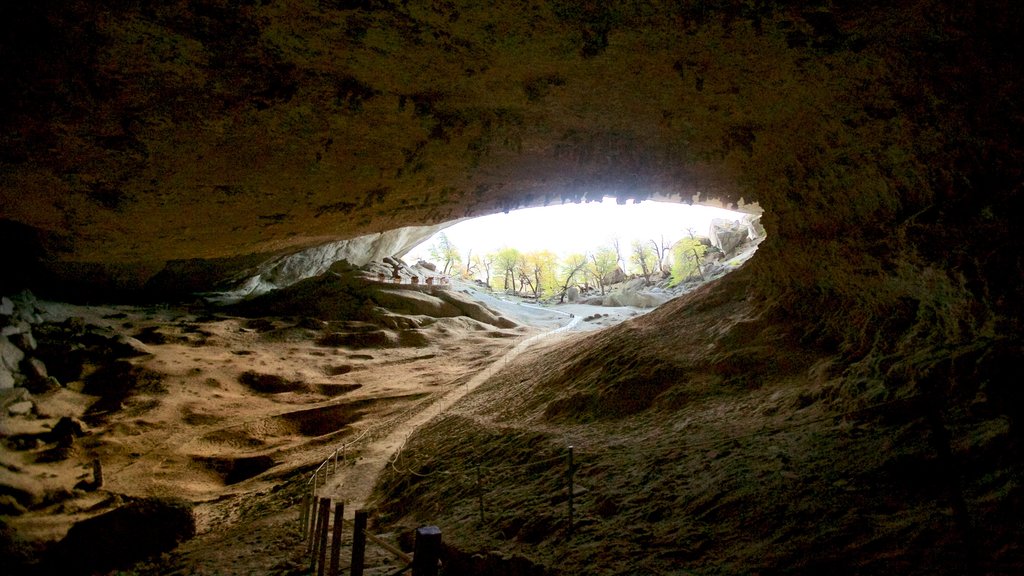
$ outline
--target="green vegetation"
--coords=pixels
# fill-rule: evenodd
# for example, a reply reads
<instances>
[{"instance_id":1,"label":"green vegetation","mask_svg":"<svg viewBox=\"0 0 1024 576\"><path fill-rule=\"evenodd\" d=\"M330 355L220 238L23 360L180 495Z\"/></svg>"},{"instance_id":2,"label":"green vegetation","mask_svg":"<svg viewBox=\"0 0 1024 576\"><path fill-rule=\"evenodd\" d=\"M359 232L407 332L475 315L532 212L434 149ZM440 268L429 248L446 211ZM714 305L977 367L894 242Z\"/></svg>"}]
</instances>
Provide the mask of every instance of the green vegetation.
<instances>
[{"instance_id":1,"label":"green vegetation","mask_svg":"<svg viewBox=\"0 0 1024 576\"><path fill-rule=\"evenodd\" d=\"M429 248L429 252L432 259L443 266L442 273L446 275L452 273L455 266L461 262L461 258L455 246L449 240L446 234L441 233L438 238L438 242Z\"/></svg>"},{"instance_id":2,"label":"green vegetation","mask_svg":"<svg viewBox=\"0 0 1024 576\"><path fill-rule=\"evenodd\" d=\"M701 268L701 264L708 248L695 237L680 239L672 246L671 287L695 275L700 275L703 279L703 272Z\"/></svg>"},{"instance_id":3,"label":"green vegetation","mask_svg":"<svg viewBox=\"0 0 1024 576\"><path fill-rule=\"evenodd\" d=\"M591 251L575 253L560 257L550 250L524 252L508 245L490 253L475 253L471 247L464 256L445 234L439 234L435 242L428 249L431 260L438 265L443 274L481 283L495 290L539 299L557 297L563 303L570 288L577 287L583 290L599 290L601 295L605 294L609 285L630 276L643 278L649 284L670 277L670 287L695 277L704 278L703 262L708 249L707 245L690 230L688 236L674 242L661 235L658 240L632 241L628 252L624 254L629 262L629 269L623 269L623 250L617 237Z\"/></svg>"}]
</instances>

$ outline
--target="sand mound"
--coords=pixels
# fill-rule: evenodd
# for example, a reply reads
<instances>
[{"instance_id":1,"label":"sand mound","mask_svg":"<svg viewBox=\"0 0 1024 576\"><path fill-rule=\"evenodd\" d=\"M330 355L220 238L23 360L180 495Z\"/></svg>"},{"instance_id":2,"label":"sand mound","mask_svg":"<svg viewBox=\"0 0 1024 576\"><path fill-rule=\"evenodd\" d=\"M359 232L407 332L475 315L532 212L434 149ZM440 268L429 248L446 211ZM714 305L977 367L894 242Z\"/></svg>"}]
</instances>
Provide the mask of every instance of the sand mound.
<instances>
[{"instance_id":1,"label":"sand mound","mask_svg":"<svg viewBox=\"0 0 1024 576\"><path fill-rule=\"evenodd\" d=\"M313 317L323 320L355 320L395 329L416 327L413 320L403 321L414 323L406 326L395 325L394 314L440 318L465 316L499 328L514 328L516 323L459 292L438 287L398 288L370 283L342 262L321 276L304 280L293 285L231 306L229 310L247 317L288 316ZM271 324L263 327L262 332L269 332L277 328Z\"/></svg>"}]
</instances>

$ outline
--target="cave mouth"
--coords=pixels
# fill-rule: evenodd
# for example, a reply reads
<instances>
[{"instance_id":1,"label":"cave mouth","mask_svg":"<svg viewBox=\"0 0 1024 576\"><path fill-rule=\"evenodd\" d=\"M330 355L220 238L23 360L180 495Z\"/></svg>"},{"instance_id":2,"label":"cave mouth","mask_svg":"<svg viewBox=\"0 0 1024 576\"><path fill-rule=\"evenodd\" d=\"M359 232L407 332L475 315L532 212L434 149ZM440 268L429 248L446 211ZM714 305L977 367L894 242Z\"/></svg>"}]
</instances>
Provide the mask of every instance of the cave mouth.
<instances>
[{"instance_id":1,"label":"cave mouth","mask_svg":"<svg viewBox=\"0 0 1024 576\"><path fill-rule=\"evenodd\" d=\"M653 200L637 201L606 196L599 202L570 203L528 208L455 221L411 249L402 257L408 263L425 263L443 274L519 295L541 298L556 296L572 284L585 291L628 280L642 280L647 285L674 288L719 277L738 267L753 255L766 233L760 224L760 207L748 204L740 211L713 206Z\"/></svg>"}]
</instances>

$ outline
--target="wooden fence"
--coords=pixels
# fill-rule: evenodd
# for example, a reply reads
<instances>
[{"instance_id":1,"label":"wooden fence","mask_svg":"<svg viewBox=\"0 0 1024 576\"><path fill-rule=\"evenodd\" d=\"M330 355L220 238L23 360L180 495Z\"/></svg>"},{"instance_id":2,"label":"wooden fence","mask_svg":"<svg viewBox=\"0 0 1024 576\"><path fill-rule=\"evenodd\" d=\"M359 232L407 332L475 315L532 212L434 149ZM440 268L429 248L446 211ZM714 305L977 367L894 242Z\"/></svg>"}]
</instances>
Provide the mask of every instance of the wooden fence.
<instances>
[{"instance_id":1,"label":"wooden fence","mask_svg":"<svg viewBox=\"0 0 1024 576\"><path fill-rule=\"evenodd\" d=\"M315 499L308 493L303 499L299 520L299 526L310 562L310 573L319 576L338 576L341 570L343 533L346 524L352 532L351 557L348 568L350 576L363 576L366 565L365 559L367 543L372 543L394 557L403 567L393 574L397 576L411 572L413 576L438 576L442 532L437 526L427 526L417 529L413 556L408 554L385 540L372 534L367 530L370 513L366 510L356 510L353 522L344 518L344 504L340 501L335 504L332 514L332 502L330 498Z\"/></svg>"}]
</instances>

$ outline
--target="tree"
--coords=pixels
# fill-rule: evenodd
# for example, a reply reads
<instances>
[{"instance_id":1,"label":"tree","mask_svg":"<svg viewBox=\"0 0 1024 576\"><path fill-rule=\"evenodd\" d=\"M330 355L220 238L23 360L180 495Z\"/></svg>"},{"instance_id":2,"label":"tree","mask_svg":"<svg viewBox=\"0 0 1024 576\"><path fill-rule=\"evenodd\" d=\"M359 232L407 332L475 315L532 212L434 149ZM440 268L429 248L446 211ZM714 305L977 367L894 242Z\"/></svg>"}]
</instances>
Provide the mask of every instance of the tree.
<instances>
[{"instance_id":1,"label":"tree","mask_svg":"<svg viewBox=\"0 0 1024 576\"><path fill-rule=\"evenodd\" d=\"M708 248L696 238L691 237L679 240L672 248L673 260L671 271L671 285L674 286L687 279L697 273L704 279L703 273L700 264Z\"/></svg>"},{"instance_id":2,"label":"tree","mask_svg":"<svg viewBox=\"0 0 1024 576\"><path fill-rule=\"evenodd\" d=\"M511 283L511 289L514 293L518 293L516 272L520 257L519 251L514 248L503 247L495 255L493 263L496 275L502 275L503 279L503 283L502 290L508 291Z\"/></svg>"},{"instance_id":3,"label":"tree","mask_svg":"<svg viewBox=\"0 0 1024 576\"><path fill-rule=\"evenodd\" d=\"M651 242L657 254L657 270L659 274L664 275L666 271L666 256L670 253L673 243L667 240L664 235L660 235L660 244L656 243L652 238Z\"/></svg>"},{"instance_id":4,"label":"tree","mask_svg":"<svg viewBox=\"0 0 1024 576\"><path fill-rule=\"evenodd\" d=\"M561 282L559 303L563 303L568 289L574 278L585 273L588 265L587 254L571 254L566 258L561 267Z\"/></svg>"},{"instance_id":5,"label":"tree","mask_svg":"<svg viewBox=\"0 0 1024 576\"><path fill-rule=\"evenodd\" d=\"M461 262L461 258L456 247L451 243L446 234L442 232L438 236L438 241L429 247L429 252L432 259L436 262L443 263L443 267L442 274L447 275L453 270L453 266Z\"/></svg>"},{"instance_id":6,"label":"tree","mask_svg":"<svg viewBox=\"0 0 1024 576\"><path fill-rule=\"evenodd\" d=\"M591 255L590 272L592 276L598 284L601 290L601 294L604 295L606 286L605 283L606 278L618 268L618 258L613 248L606 246L598 249L595 253Z\"/></svg>"},{"instance_id":7,"label":"tree","mask_svg":"<svg viewBox=\"0 0 1024 576\"><path fill-rule=\"evenodd\" d=\"M463 273L463 278L467 279L471 279L475 276L476 266L476 260L472 256L472 248L470 248L466 255L465 262L465 269Z\"/></svg>"},{"instance_id":8,"label":"tree","mask_svg":"<svg viewBox=\"0 0 1024 576\"><path fill-rule=\"evenodd\" d=\"M650 284L650 276L654 271L654 267L657 257L655 249L648 243L634 240L631 246L630 260L634 267L635 271L643 276L646 283Z\"/></svg>"},{"instance_id":9,"label":"tree","mask_svg":"<svg viewBox=\"0 0 1024 576\"><path fill-rule=\"evenodd\" d=\"M557 289L556 269L557 265L557 255L547 250L533 252L522 255L520 262L521 286L529 286L535 298L539 298Z\"/></svg>"},{"instance_id":10,"label":"tree","mask_svg":"<svg viewBox=\"0 0 1024 576\"><path fill-rule=\"evenodd\" d=\"M620 243L620 239L617 237L612 237L610 241L612 249L614 252L616 260L616 264L624 270L626 269L625 262L622 256L622 252Z\"/></svg>"},{"instance_id":11,"label":"tree","mask_svg":"<svg viewBox=\"0 0 1024 576\"><path fill-rule=\"evenodd\" d=\"M496 256L492 253L481 256L477 255L472 257L474 269L474 274L482 272L484 275L484 283L488 286L490 286L491 280L491 270Z\"/></svg>"}]
</instances>

